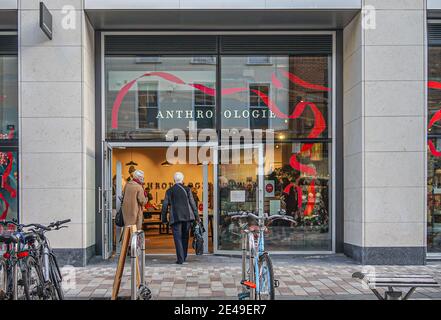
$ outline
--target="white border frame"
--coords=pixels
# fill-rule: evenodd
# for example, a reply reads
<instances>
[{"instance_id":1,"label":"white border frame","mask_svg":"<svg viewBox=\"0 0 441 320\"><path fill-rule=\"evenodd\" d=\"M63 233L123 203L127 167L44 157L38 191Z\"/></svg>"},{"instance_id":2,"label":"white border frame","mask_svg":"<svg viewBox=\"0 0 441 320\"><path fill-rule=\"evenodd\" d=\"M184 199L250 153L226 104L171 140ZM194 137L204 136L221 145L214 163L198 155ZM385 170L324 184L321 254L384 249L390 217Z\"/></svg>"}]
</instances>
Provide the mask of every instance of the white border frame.
<instances>
[{"instance_id":1,"label":"white border frame","mask_svg":"<svg viewBox=\"0 0 441 320\"><path fill-rule=\"evenodd\" d=\"M336 199L335 195L336 181L336 170L335 166L336 158L336 98L337 80L336 43L337 39L336 35L337 31L317 31L208 31L195 31L191 32L183 31L107 31L101 32L101 51L100 55L101 59L101 123L102 123L101 142L105 141L105 132L106 128L105 115L105 52L105 36L110 35L303 35L307 34L326 35L331 35L333 39L332 42L332 90L331 124L332 128L331 135L332 154L331 161L331 211L332 251L272 251L271 254L291 255L332 254L336 253ZM110 143L114 147L127 147L168 146L167 142L129 142L125 143ZM217 177L213 177L215 187L217 188ZM218 214L213 211L214 216L213 219L216 220ZM234 251L229 251L224 254L235 254ZM222 252L216 252L216 247L213 247L216 254L222 254ZM215 240L213 237L213 245Z\"/></svg>"}]
</instances>

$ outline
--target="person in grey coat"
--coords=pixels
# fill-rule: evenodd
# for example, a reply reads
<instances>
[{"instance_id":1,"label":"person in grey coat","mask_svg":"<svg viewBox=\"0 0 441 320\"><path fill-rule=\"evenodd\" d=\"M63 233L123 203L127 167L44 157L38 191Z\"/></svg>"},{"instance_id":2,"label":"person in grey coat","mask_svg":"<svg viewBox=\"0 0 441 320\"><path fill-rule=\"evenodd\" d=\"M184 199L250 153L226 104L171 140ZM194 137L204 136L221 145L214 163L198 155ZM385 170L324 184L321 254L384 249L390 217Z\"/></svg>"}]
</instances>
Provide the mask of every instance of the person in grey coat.
<instances>
[{"instance_id":1,"label":"person in grey coat","mask_svg":"<svg viewBox=\"0 0 441 320\"><path fill-rule=\"evenodd\" d=\"M176 264L182 264L186 261L188 248L189 234L192 223L195 219L199 221L199 217L197 213L197 208L190 188L183 185L184 175L180 172L176 172L174 176L175 184L170 188L166 192L165 198L163 203L161 219L163 223L169 223L172 227L177 259ZM170 206L169 222L167 218L166 217Z\"/></svg>"}]
</instances>

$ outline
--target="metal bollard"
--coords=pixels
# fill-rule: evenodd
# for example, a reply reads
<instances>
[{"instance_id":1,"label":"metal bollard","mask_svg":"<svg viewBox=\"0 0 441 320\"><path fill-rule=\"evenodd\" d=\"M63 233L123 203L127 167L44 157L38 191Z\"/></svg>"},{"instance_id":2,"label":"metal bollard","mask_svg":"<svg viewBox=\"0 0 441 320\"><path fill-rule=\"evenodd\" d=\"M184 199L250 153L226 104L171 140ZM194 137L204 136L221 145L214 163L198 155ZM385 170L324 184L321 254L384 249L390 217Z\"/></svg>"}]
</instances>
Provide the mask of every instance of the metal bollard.
<instances>
[{"instance_id":1,"label":"metal bollard","mask_svg":"<svg viewBox=\"0 0 441 320\"><path fill-rule=\"evenodd\" d=\"M138 293L137 278L137 260L136 262L138 245L140 239L141 244L140 248L141 250L141 254L140 261L141 259L140 274L140 286L145 284L144 272L145 266L145 238L144 231L140 230L133 234L131 240L131 300L137 300Z\"/></svg>"}]
</instances>

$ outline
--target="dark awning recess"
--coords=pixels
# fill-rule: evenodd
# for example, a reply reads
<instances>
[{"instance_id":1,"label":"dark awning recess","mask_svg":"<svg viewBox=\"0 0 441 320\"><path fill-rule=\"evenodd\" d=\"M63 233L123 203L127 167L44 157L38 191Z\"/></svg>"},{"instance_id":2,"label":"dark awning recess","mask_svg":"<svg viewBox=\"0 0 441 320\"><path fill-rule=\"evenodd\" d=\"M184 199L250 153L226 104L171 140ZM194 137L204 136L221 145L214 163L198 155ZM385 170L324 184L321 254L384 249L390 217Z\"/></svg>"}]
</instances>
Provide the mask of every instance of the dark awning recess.
<instances>
[{"instance_id":1,"label":"dark awning recess","mask_svg":"<svg viewBox=\"0 0 441 320\"><path fill-rule=\"evenodd\" d=\"M232 31L243 30L249 31L276 30L331 30L344 28L360 10L355 9L327 10L277 10L178 10L124 10L86 9L88 17L96 30L168 30L205 31L228 30Z\"/></svg>"},{"instance_id":2,"label":"dark awning recess","mask_svg":"<svg viewBox=\"0 0 441 320\"><path fill-rule=\"evenodd\" d=\"M331 35L313 34L277 35L273 36L267 35L227 35L223 36L207 35L125 35L106 35L105 44L105 55L147 55L170 54L204 54L208 55L223 54L322 54L332 54L333 44Z\"/></svg>"},{"instance_id":3,"label":"dark awning recess","mask_svg":"<svg viewBox=\"0 0 441 320\"><path fill-rule=\"evenodd\" d=\"M428 41L429 45L441 45L441 24L429 24L428 27Z\"/></svg>"}]
</instances>

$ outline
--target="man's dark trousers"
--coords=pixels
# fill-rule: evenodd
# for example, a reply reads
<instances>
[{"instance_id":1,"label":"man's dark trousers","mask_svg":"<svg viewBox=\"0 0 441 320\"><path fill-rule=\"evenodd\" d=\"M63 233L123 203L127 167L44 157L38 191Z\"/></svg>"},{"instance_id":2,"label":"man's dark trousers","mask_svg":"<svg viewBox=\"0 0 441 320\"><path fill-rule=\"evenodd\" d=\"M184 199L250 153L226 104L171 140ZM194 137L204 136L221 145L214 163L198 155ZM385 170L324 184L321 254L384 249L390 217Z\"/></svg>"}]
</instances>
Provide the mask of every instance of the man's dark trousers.
<instances>
[{"instance_id":1,"label":"man's dark trousers","mask_svg":"<svg viewBox=\"0 0 441 320\"><path fill-rule=\"evenodd\" d=\"M177 222L172 225L174 241L176 250L177 259L177 263L181 264L186 260L188 247L189 235L190 230L192 222Z\"/></svg>"}]
</instances>

